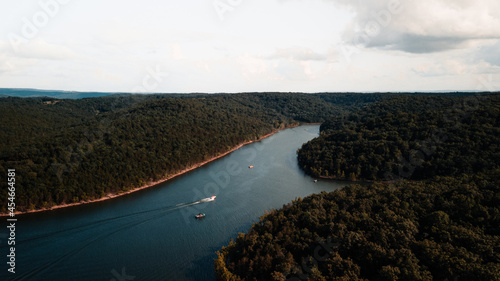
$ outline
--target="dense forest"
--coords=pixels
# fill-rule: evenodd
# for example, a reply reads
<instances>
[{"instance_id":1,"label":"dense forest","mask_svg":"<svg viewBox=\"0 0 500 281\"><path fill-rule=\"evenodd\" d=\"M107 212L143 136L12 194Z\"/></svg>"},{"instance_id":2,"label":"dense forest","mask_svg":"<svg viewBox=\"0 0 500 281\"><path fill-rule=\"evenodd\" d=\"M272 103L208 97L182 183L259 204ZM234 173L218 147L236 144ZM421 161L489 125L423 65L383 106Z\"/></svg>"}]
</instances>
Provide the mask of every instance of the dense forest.
<instances>
[{"instance_id":1,"label":"dense forest","mask_svg":"<svg viewBox=\"0 0 500 281\"><path fill-rule=\"evenodd\" d=\"M367 186L352 185L333 192L313 195L295 201L260 218L259 222L255 223L247 234L240 234L236 241L219 251L215 266L219 280L401 280L482 280L489 281L500 280L500 189L499 185L500 171L496 169L489 177L477 176L454 178L448 177L424 181L401 181L393 185L386 183L377 183Z\"/></svg>"},{"instance_id":2,"label":"dense forest","mask_svg":"<svg viewBox=\"0 0 500 281\"><path fill-rule=\"evenodd\" d=\"M305 144L298 152L299 166L312 175L338 179L369 180L376 183L360 185L353 184L331 193L323 193L300 198L278 210L273 210L260 218L246 234L239 234L236 240L220 250L214 266L219 280L500 280L500 149L500 94L463 97L399 96L384 100L353 112L335 116L321 125L321 136Z\"/></svg>"},{"instance_id":3,"label":"dense forest","mask_svg":"<svg viewBox=\"0 0 500 281\"><path fill-rule=\"evenodd\" d=\"M395 97L370 106L365 109L331 119L322 124L320 137L303 145L298 154L299 163L303 169L312 175L339 179L360 180L389 180L401 178L416 179L431 178L435 176L453 176L500 168L500 147L498 143L500 136L500 95L486 95L475 97L456 97L452 98L416 96Z\"/></svg>"},{"instance_id":4,"label":"dense forest","mask_svg":"<svg viewBox=\"0 0 500 281\"><path fill-rule=\"evenodd\" d=\"M319 123L331 117L349 112L383 99L383 94L317 94L279 93L249 93L229 95L130 95L80 99L30 98L5 97L0 100L0 178L6 178L6 169L16 169L16 203L18 211L45 208L61 204L91 200L105 196L110 193L119 193L160 179L227 151L241 143L257 139L276 130L302 122ZM0 193L1 212L6 213L7 193Z\"/></svg>"}]
</instances>

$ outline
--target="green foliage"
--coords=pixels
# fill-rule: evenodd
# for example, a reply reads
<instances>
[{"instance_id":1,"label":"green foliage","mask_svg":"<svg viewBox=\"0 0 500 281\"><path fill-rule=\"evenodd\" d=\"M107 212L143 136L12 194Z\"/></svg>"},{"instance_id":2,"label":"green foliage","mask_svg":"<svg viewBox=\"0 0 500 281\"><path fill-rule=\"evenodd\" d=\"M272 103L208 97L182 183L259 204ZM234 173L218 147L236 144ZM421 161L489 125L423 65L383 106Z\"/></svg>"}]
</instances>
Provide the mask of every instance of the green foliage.
<instances>
[{"instance_id":1,"label":"green foliage","mask_svg":"<svg viewBox=\"0 0 500 281\"><path fill-rule=\"evenodd\" d=\"M475 97L454 96L446 97L416 96L396 97L378 102L355 112L334 117L321 125L321 136L303 145L298 154L299 164L309 173L318 176L355 180L385 180L369 185L352 185L333 192L313 195L295 201L263 217L245 235L241 235L217 262L229 273L246 280L500 280L500 149L498 145L500 138L500 94Z\"/></svg>"},{"instance_id":2,"label":"green foliage","mask_svg":"<svg viewBox=\"0 0 500 281\"><path fill-rule=\"evenodd\" d=\"M500 192L498 185L500 170L491 172L491 177L467 177L455 178L447 177L422 182L402 181L395 184L377 183L367 186L352 185L330 193L312 195L288 205L264 217L250 229L246 235L240 235L236 241L217 262L223 264L225 269L244 280L276 280L277 275L292 280L452 280L500 280L500 200L491 195Z\"/></svg>"},{"instance_id":3,"label":"green foliage","mask_svg":"<svg viewBox=\"0 0 500 281\"><path fill-rule=\"evenodd\" d=\"M370 95L320 94L316 95L302 94L259 93L255 94L216 95L143 95L115 96L74 100L47 98L0 98L0 130L2 134L0 141L0 178L5 178L6 169L16 169L16 198L17 210L39 209L61 204L97 199L112 193L120 193L149 183L180 171L225 152L243 142L254 140L273 131L302 122L320 122L329 116L357 108L352 100L366 100L362 105L382 98L378 95ZM0 212L6 212L7 202L7 193L0 193Z\"/></svg>"},{"instance_id":4,"label":"green foliage","mask_svg":"<svg viewBox=\"0 0 500 281\"><path fill-rule=\"evenodd\" d=\"M253 107L260 108L264 111L278 113L282 115L290 117L297 121L309 123L321 123L329 119L333 116L340 115L361 108L378 101L388 98L391 95L371 94L314 94L292 93L254 93L250 94L242 94L235 97L244 104L248 104Z\"/></svg>"},{"instance_id":5,"label":"green foliage","mask_svg":"<svg viewBox=\"0 0 500 281\"><path fill-rule=\"evenodd\" d=\"M377 103L365 109L343 116L339 116L324 123L321 127L321 136L303 145L298 154L299 164L311 175L342 179L389 180L397 178L422 179L448 175L450 176L483 171L500 167L500 147L498 143L500 135L500 94L476 97L458 97L452 98L415 96L411 97L399 97Z\"/></svg>"}]
</instances>

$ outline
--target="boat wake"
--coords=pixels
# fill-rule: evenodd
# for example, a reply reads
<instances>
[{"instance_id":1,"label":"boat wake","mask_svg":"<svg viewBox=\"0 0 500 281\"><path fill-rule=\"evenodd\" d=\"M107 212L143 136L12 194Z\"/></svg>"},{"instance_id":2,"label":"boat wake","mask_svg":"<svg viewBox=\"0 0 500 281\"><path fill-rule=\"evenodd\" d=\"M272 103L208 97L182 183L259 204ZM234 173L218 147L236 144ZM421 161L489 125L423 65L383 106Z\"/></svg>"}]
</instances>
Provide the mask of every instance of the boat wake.
<instances>
[{"instance_id":1,"label":"boat wake","mask_svg":"<svg viewBox=\"0 0 500 281\"><path fill-rule=\"evenodd\" d=\"M16 244L21 245L28 243L49 247L50 241L57 241L59 236L75 236L97 227L102 228L101 232L97 235L89 231L89 235L78 238L79 241L74 243L59 254L54 256L51 260L40 262L40 265L27 272L17 276L12 280L24 280L33 278L41 275L45 272L49 271L62 261L71 256L75 255L88 247L94 243L107 238L117 233L140 225L156 219L161 219L164 215L180 209L215 200L215 196L213 196L196 201L167 206L119 216L107 218L68 228L48 233L41 234L17 241ZM111 225L114 227L109 227Z\"/></svg>"},{"instance_id":2,"label":"boat wake","mask_svg":"<svg viewBox=\"0 0 500 281\"><path fill-rule=\"evenodd\" d=\"M28 238L21 240L15 242L18 244L22 244L22 243L39 239L53 236L57 234L60 234L92 227L98 224L108 223L112 221L121 220L126 218L137 217L144 214L152 214L150 215L159 214L163 214L183 208L189 207L195 205L202 203L214 201L216 196L213 196L196 201L185 203L180 203L175 205L165 206L160 208L147 210L139 212L108 218L99 220L85 224L52 232L39 235Z\"/></svg>"}]
</instances>

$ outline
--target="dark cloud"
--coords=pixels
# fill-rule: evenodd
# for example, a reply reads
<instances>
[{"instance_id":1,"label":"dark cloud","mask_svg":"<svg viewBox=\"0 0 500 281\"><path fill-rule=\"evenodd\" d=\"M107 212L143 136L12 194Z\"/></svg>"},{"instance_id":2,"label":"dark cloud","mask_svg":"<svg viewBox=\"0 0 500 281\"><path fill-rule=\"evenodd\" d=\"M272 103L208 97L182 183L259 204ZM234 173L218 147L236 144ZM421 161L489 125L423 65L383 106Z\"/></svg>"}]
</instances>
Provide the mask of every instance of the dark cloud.
<instances>
[{"instance_id":1,"label":"dark cloud","mask_svg":"<svg viewBox=\"0 0 500 281\"><path fill-rule=\"evenodd\" d=\"M371 38L372 39L365 44L366 47L393 50L399 50L411 53L421 54L424 53L432 53L461 48L467 43L468 39L453 37L447 37L427 36L407 33L405 34L400 34L387 36L387 34Z\"/></svg>"}]
</instances>

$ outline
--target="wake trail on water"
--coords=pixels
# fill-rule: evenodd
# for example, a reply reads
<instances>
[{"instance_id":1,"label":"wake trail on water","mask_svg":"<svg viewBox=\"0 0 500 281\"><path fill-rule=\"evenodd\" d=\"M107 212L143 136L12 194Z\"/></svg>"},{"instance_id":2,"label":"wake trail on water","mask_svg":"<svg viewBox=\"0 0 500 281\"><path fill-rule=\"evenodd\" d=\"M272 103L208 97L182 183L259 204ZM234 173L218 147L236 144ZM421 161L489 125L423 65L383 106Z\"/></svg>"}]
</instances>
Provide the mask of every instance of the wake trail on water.
<instances>
[{"instance_id":1,"label":"wake trail on water","mask_svg":"<svg viewBox=\"0 0 500 281\"><path fill-rule=\"evenodd\" d=\"M93 243L101 240L111 236L116 233L147 222L159 218L158 213L155 217L140 221L135 223L129 224L123 226L118 228L114 228L113 231L105 233L101 235L92 237L75 245L81 245L78 247L76 247L59 256L53 260L48 261L44 264L37 267L25 273L18 276L12 280L30 280L28 278L32 278L42 274L45 272L50 272L52 268L56 266L61 262L70 258L85 249Z\"/></svg>"},{"instance_id":2,"label":"wake trail on water","mask_svg":"<svg viewBox=\"0 0 500 281\"><path fill-rule=\"evenodd\" d=\"M92 244L96 242L109 237L121 231L135 227L139 225L162 217L167 214L182 208L193 206L202 203L212 201L210 198L206 198L197 201L186 203L181 203L171 206L164 207L135 213L112 218L105 219L90 223L80 226L58 231L24 240L19 242L27 242L60 234L83 229L92 226L96 226L102 223L126 218L130 218L133 220L117 228L113 227L111 231L105 232L100 235L87 238L79 243L75 243L74 245L81 245L67 251L53 260L48 261L42 265L41 265L23 274L18 274L14 280L27 280L24 278L33 278L47 271L56 266L61 262L75 255L85 249ZM137 216L147 213L151 213L154 212L151 217L146 219L140 218Z\"/></svg>"},{"instance_id":3,"label":"wake trail on water","mask_svg":"<svg viewBox=\"0 0 500 281\"><path fill-rule=\"evenodd\" d=\"M55 231L16 241L16 244L20 245L26 242L37 240L61 234L68 234L68 232L79 231L96 226L100 224L108 223L114 221L122 220L126 218L132 218L146 214L164 213L174 211L179 209L193 206L198 204L213 201L209 198L205 198L200 200L187 203L181 203L174 205L166 206L154 209L142 211L134 213L103 219L72 227Z\"/></svg>"}]
</instances>

